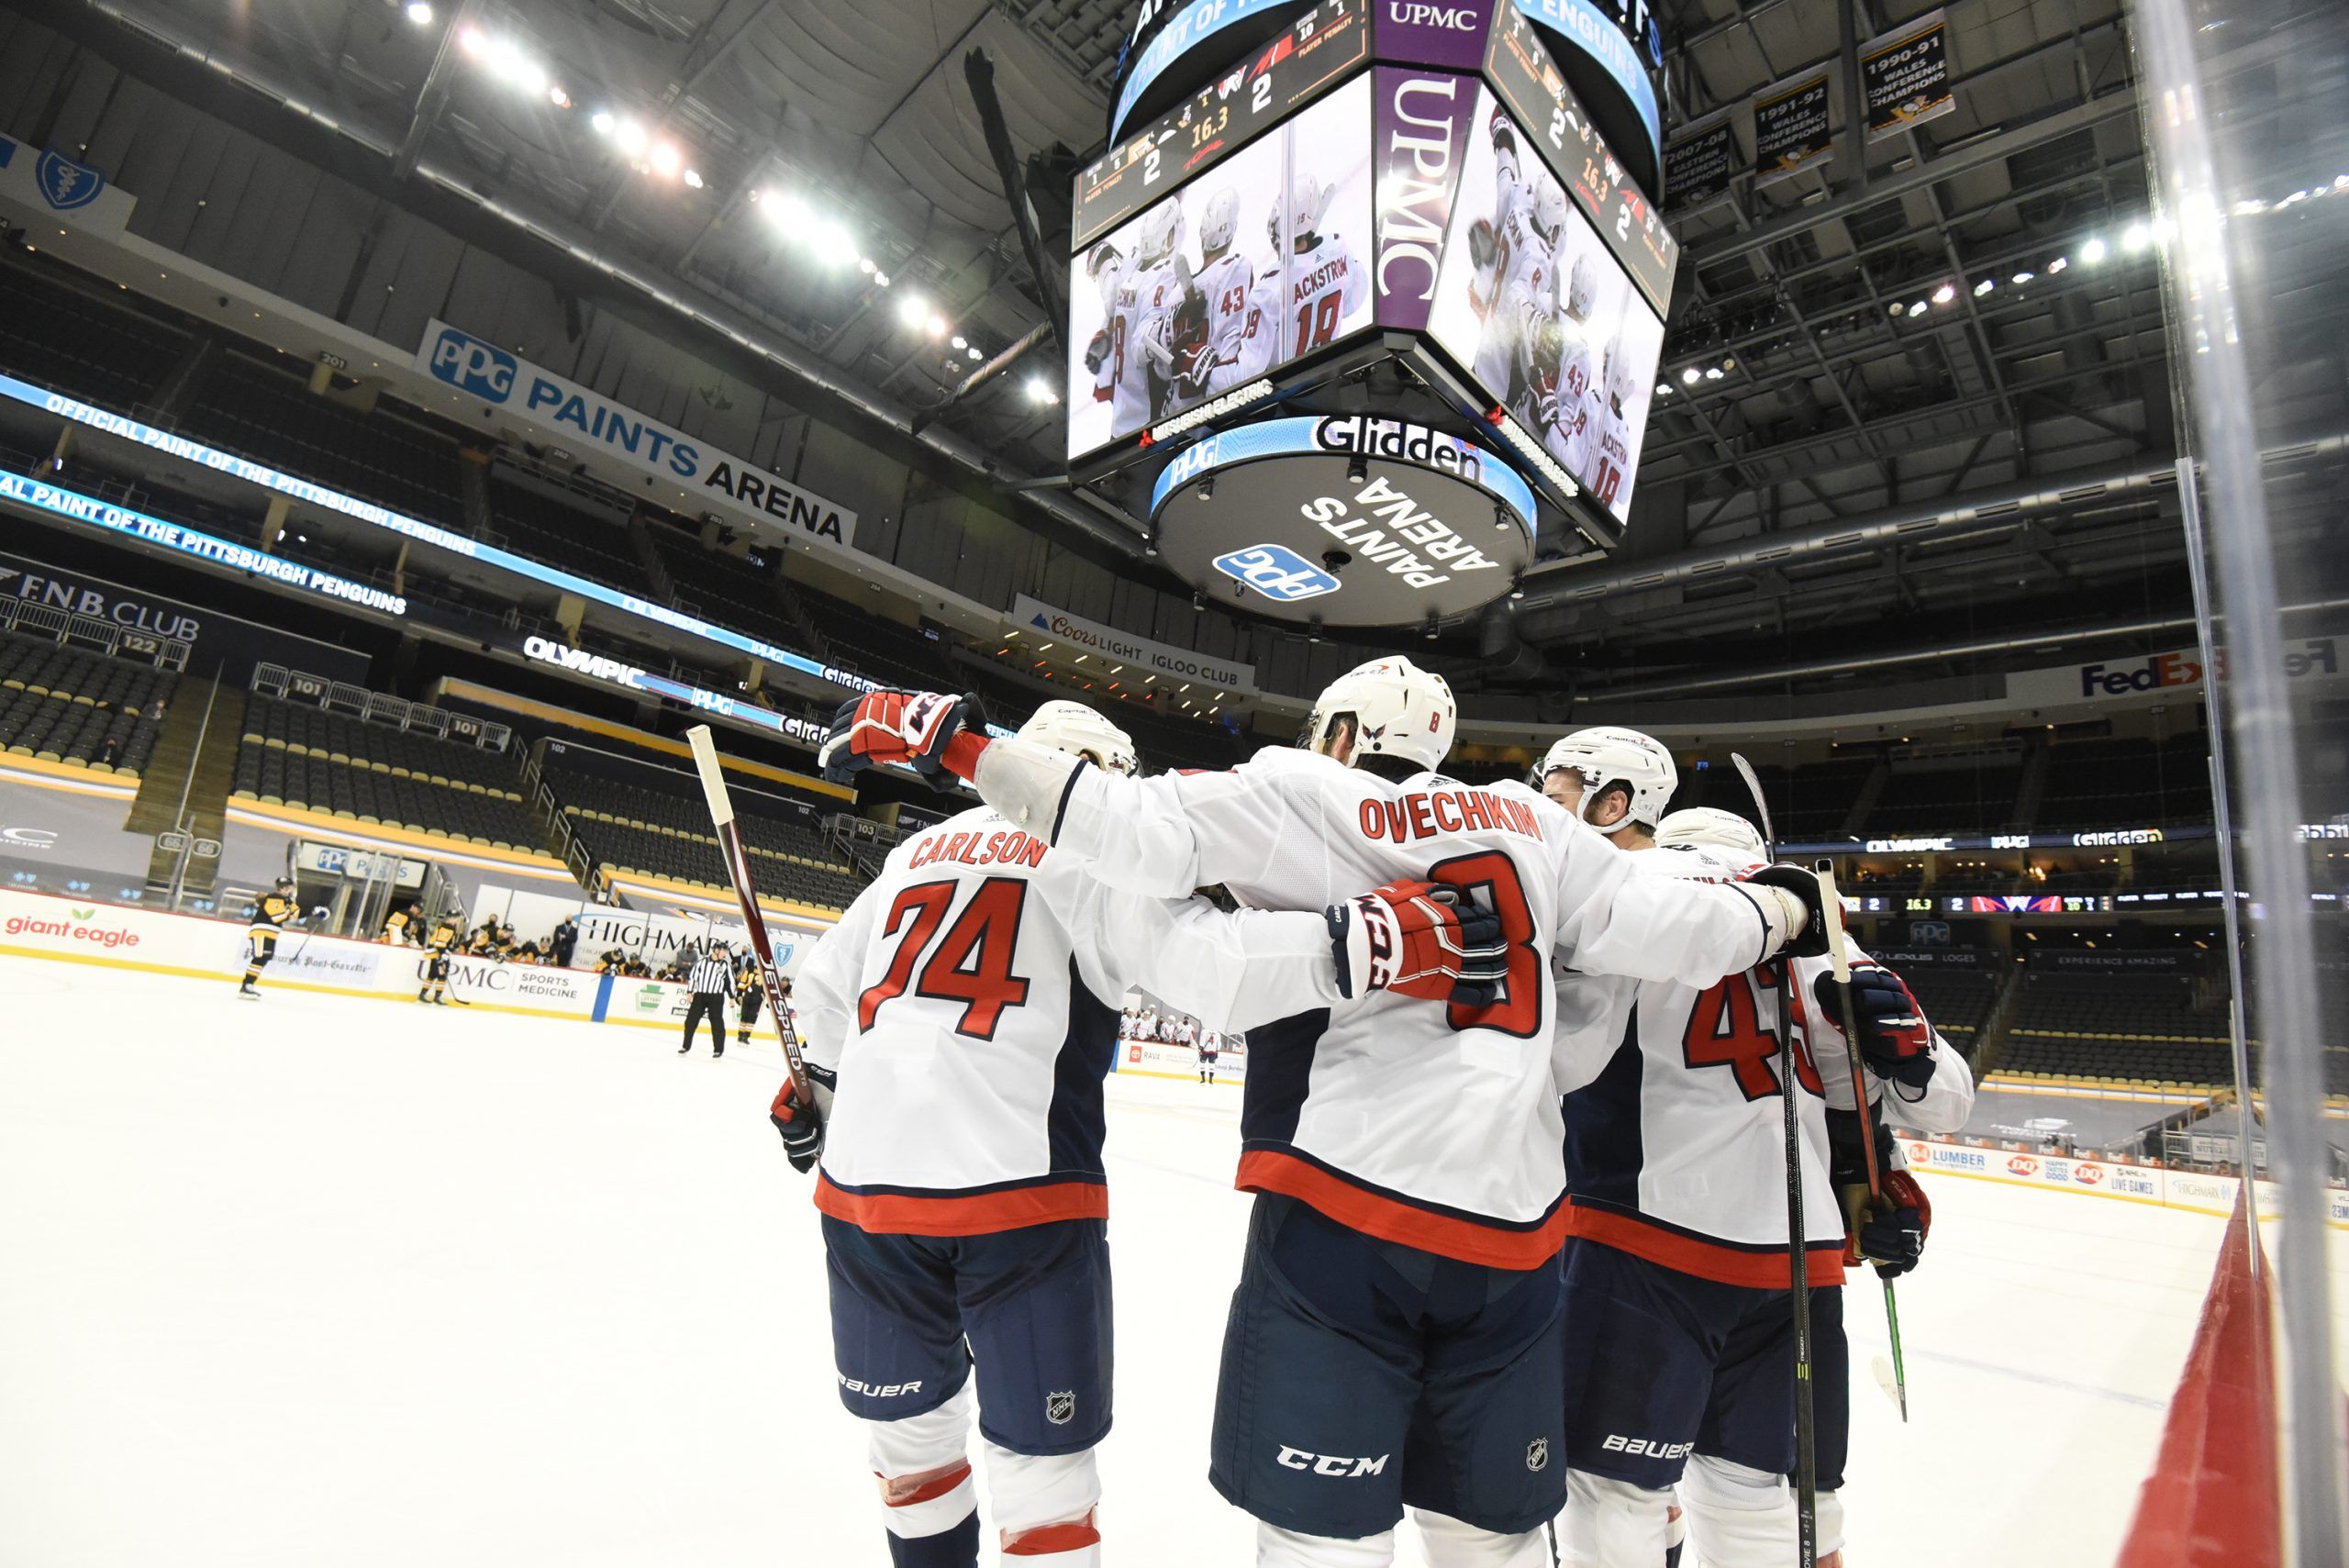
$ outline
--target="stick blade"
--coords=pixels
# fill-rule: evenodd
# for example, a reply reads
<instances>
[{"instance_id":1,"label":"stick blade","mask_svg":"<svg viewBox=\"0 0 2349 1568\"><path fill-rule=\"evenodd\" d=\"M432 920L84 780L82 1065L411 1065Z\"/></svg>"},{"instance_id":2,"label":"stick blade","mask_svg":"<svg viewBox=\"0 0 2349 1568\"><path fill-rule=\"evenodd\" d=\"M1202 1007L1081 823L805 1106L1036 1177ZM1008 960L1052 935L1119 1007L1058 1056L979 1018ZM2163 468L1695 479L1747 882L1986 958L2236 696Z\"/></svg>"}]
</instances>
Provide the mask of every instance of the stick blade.
<instances>
[{"instance_id":1,"label":"stick blade","mask_svg":"<svg viewBox=\"0 0 2349 1568\"><path fill-rule=\"evenodd\" d=\"M1896 1375L1889 1355L1878 1354L1871 1361L1871 1373L1877 1385L1897 1407L1904 1423L1908 1420L1909 1415L1904 1388Z\"/></svg>"}]
</instances>

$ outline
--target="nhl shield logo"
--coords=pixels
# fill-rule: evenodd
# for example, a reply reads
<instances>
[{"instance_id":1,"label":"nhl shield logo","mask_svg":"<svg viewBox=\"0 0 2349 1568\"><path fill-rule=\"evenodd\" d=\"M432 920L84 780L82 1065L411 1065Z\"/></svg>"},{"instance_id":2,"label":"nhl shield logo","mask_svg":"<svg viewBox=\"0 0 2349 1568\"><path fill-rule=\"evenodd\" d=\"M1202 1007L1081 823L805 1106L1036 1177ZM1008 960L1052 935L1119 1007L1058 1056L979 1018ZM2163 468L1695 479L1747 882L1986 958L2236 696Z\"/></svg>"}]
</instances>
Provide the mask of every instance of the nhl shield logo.
<instances>
[{"instance_id":1,"label":"nhl shield logo","mask_svg":"<svg viewBox=\"0 0 2349 1568\"><path fill-rule=\"evenodd\" d=\"M105 179L96 172L51 150L43 152L35 164L35 179L44 200L54 211L71 211L89 205L104 190Z\"/></svg>"},{"instance_id":2,"label":"nhl shield logo","mask_svg":"<svg viewBox=\"0 0 2349 1568\"><path fill-rule=\"evenodd\" d=\"M1047 1392L1044 1403L1045 1417L1050 1423L1056 1425L1065 1425L1073 1418L1075 1408L1075 1398L1074 1391Z\"/></svg>"},{"instance_id":3,"label":"nhl shield logo","mask_svg":"<svg viewBox=\"0 0 2349 1568\"><path fill-rule=\"evenodd\" d=\"M1549 1440L1545 1437L1534 1439L1529 1445L1526 1453L1526 1466L1530 1473L1538 1473L1546 1468L1550 1455Z\"/></svg>"}]
</instances>

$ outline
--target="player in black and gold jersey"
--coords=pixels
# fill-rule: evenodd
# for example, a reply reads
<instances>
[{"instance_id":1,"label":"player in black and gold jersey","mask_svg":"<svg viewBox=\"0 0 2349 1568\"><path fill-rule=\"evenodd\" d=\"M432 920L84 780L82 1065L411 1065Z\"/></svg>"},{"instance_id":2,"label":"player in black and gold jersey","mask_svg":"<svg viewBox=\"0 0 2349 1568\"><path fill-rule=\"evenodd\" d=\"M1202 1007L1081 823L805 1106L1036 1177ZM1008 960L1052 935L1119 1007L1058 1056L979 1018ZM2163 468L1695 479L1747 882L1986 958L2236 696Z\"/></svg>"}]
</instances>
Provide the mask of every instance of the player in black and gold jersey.
<instances>
[{"instance_id":1,"label":"player in black and gold jersey","mask_svg":"<svg viewBox=\"0 0 2349 1568\"><path fill-rule=\"evenodd\" d=\"M276 881L273 891L257 898L249 927L247 961L239 995L249 999L259 999L260 993L256 983L262 970L272 961L282 929L299 918L300 911L295 897L295 884L290 878L280 877Z\"/></svg>"},{"instance_id":2,"label":"player in black and gold jersey","mask_svg":"<svg viewBox=\"0 0 2349 1568\"><path fill-rule=\"evenodd\" d=\"M747 1046L759 1015L764 995L763 983L754 956L746 954L738 967L735 978L735 989L738 1001L738 1043Z\"/></svg>"},{"instance_id":3,"label":"player in black and gold jersey","mask_svg":"<svg viewBox=\"0 0 2349 1568\"><path fill-rule=\"evenodd\" d=\"M423 922L420 906L413 901L404 907L394 909L386 917L382 938L383 942L394 945L417 945L423 940Z\"/></svg>"},{"instance_id":4,"label":"player in black and gold jersey","mask_svg":"<svg viewBox=\"0 0 2349 1568\"><path fill-rule=\"evenodd\" d=\"M453 917L440 921L426 940L427 956L424 960L426 981L417 996L418 1003L447 1004L446 991L451 967L451 955L461 940L461 930Z\"/></svg>"}]
</instances>

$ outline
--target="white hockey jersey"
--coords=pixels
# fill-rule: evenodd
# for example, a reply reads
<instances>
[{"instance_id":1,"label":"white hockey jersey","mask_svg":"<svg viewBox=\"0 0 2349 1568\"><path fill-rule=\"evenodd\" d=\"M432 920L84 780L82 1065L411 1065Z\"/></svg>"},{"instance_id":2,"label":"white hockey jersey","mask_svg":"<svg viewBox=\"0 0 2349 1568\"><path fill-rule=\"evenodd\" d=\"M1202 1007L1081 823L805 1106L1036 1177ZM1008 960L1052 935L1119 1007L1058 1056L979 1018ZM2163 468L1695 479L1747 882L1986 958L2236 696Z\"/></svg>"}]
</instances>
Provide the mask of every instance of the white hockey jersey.
<instances>
[{"instance_id":1,"label":"white hockey jersey","mask_svg":"<svg viewBox=\"0 0 2349 1568\"><path fill-rule=\"evenodd\" d=\"M1642 876L1599 835L1520 784L1472 786L1426 773L1399 784L1300 749L1269 748L1230 771L1125 779L1086 767L1060 786L1057 765L1024 742L997 740L981 756L975 780L982 794L1014 813L1028 809L1056 845L1135 893L1166 893L1219 883L1246 906L1311 910L1397 878L1430 879L1463 887L1498 913L1512 951L1504 995L1489 1006L1439 1006L1380 993L1247 1030L1249 1053L1238 1186L1287 1194L1362 1232L1473 1262L1519 1270L1541 1265L1562 1245L1563 1129L1549 1054L1558 1004L1548 962L1554 947L1587 973L1711 979L1758 962L1767 938L1756 905L1731 889Z\"/></svg>"},{"instance_id":2,"label":"white hockey jersey","mask_svg":"<svg viewBox=\"0 0 2349 1568\"><path fill-rule=\"evenodd\" d=\"M1199 386L1191 389L1191 395L1216 389L1218 372L1237 361L1248 319L1255 273L1251 262L1236 250L1228 250L1213 261L1204 262L1195 276L1195 284L1206 298L1209 350L1198 372Z\"/></svg>"},{"instance_id":3,"label":"white hockey jersey","mask_svg":"<svg viewBox=\"0 0 2349 1568\"><path fill-rule=\"evenodd\" d=\"M1208 391L1211 395L1246 384L1265 373L1282 339L1283 274L1276 264L1264 269L1251 285L1241 327L1229 360L1219 362L1208 375Z\"/></svg>"},{"instance_id":4,"label":"white hockey jersey","mask_svg":"<svg viewBox=\"0 0 2349 1568\"><path fill-rule=\"evenodd\" d=\"M1281 353L1284 360L1304 355L1334 340L1345 328L1344 322L1359 314L1368 296L1368 277L1343 237L1319 233L1310 247L1287 258L1286 322Z\"/></svg>"},{"instance_id":5,"label":"white hockey jersey","mask_svg":"<svg viewBox=\"0 0 2349 1568\"><path fill-rule=\"evenodd\" d=\"M1586 455L1587 469L1574 471L1598 504L1612 508L1624 485L1629 483L1631 462L1628 427L1622 417L1604 397L1595 396L1590 401L1589 427L1591 434Z\"/></svg>"},{"instance_id":6,"label":"white hockey jersey","mask_svg":"<svg viewBox=\"0 0 2349 1568\"><path fill-rule=\"evenodd\" d=\"M1168 316L1182 287L1171 260L1150 266L1136 264L1128 270L1115 294L1108 323L1110 352L1107 364L1110 390L1112 435L1122 436L1140 428L1156 417L1166 385L1165 368L1150 351L1152 342L1163 347Z\"/></svg>"},{"instance_id":7,"label":"white hockey jersey","mask_svg":"<svg viewBox=\"0 0 2349 1568\"><path fill-rule=\"evenodd\" d=\"M1976 1087L1970 1069L1961 1053L1935 1029L1932 1036L1932 1076L1921 1091L1887 1083L1863 1065L1862 1073L1871 1104L1887 1103L1902 1124L1926 1133L1949 1134L1960 1131L1970 1118ZM1812 1012L1811 1043L1830 1109L1848 1111L1855 1106L1847 1046L1838 1008L1819 1009L1816 1004L1816 977L1831 972L1828 959L1797 960L1798 976ZM1854 966L1876 962L1854 944L1849 950Z\"/></svg>"},{"instance_id":8,"label":"white hockey jersey","mask_svg":"<svg viewBox=\"0 0 2349 1568\"><path fill-rule=\"evenodd\" d=\"M1557 1040L1558 1084L1564 1095L1568 1231L1683 1273L1733 1284L1784 1290L1787 1285L1785 1113L1776 1029L1780 1000L1773 972L1746 971L1710 984L1673 979L1607 982L1582 994L1589 1007L1562 1017ZM1832 1284L1842 1280L1844 1222L1831 1184L1824 1088L1807 1050L1809 1007L1798 984L1790 1018L1795 1031L1809 1284ZM1645 884L1731 882L1758 864L1718 850L1675 848L1619 853Z\"/></svg>"},{"instance_id":9,"label":"white hockey jersey","mask_svg":"<svg viewBox=\"0 0 2349 1568\"><path fill-rule=\"evenodd\" d=\"M1115 1049L1111 1018L1130 988L1140 985L1208 1018L1252 1023L1330 1004L1339 997L1328 929L1320 914L1223 913L1196 899L1164 900L1114 891L1085 873L1080 862L983 808L970 809L903 842L807 960L796 983L807 1060L838 1073L815 1201L825 1213L870 1231L963 1236L1107 1214L1102 1084Z\"/></svg>"}]
</instances>

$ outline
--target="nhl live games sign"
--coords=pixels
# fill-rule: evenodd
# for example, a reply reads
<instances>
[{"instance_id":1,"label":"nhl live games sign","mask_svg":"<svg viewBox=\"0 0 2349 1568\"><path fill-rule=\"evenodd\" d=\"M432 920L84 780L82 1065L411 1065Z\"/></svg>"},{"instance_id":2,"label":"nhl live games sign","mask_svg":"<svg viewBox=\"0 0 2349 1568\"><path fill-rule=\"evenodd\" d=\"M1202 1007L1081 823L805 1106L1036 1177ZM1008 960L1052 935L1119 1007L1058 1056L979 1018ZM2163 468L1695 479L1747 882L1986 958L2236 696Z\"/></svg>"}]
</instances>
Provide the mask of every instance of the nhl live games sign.
<instances>
[{"instance_id":1,"label":"nhl live games sign","mask_svg":"<svg viewBox=\"0 0 2349 1568\"><path fill-rule=\"evenodd\" d=\"M437 319L430 321L417 357L417 368L463 394L536 426L567 447L595 449L663 481L700 494L707 504L751 516L762 537L845 550L852 545L857 514L751 462L716 449Z\"/></svg>"}]
</instances>

